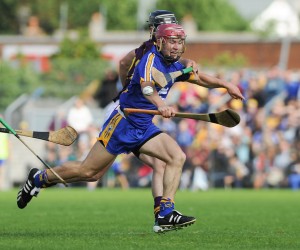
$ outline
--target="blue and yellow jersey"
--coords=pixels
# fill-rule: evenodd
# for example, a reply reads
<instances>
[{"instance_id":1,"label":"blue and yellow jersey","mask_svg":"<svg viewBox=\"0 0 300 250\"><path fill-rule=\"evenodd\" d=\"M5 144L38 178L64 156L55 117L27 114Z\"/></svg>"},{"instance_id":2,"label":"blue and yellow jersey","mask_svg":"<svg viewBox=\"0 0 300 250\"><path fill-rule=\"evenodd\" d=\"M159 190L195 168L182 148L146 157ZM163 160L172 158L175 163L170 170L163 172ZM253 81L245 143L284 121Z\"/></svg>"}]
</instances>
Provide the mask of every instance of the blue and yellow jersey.
<instances>
[{"instance_id":1,"label":"blue and yellow jersey","mask_svg":"<svg viewBox=\"0 0 300 250\"><path fill-rule=\"evenodd\" d=\"M143 44L139 47L135 49L135 56L132 61L131 65L127 73L125 83L122 89L118 94L113 100L115 102L118 100L121 94L127 87L130 83L131 80L136 66L139 62L143 55L152 48L152 46L156 44L154 40L150 39L150 40L143 42Z\"/></svg>"},{"instance_id":2,"label":"blue and yellow jersey","mask_svg":"<svg viewBox=\"0 0 300 250\"><path fill-rule=\"evenodd\" d=\"M121 110L125 108L135 108L152 110L156 110L158 108L146 99L142 93L141 84L143 82L152 82L158 93L160 97L164 100L167 96L171 87L173 86L175 82L188 80L189 76L188 74L176 78L174 82L170 81L163 89L155 83L152 76L152 68L154 67L158 70L164 73L168 73L177 71L183 69L184 67L180 62L176 62L171 64L167 64L164 59L162 55L157 50L154 45L141 59L135 68L133 76L130 83L127 88L120 96L120 104ZM145 130L152 121L153 115L145 114L131 114L125 118L132 124L137 127Z\"/></svg>"}]
</instances>

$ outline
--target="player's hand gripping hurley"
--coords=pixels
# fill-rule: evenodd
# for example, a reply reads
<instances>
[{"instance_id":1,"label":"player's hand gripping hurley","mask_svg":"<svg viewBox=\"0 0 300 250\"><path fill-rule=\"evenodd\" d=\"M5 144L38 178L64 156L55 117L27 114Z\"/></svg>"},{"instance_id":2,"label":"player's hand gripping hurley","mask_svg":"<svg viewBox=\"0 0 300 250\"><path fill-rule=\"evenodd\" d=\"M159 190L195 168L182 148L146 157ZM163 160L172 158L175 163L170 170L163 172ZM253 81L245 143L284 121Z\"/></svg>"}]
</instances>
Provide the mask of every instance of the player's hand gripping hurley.
<instances>
[{"instance_id":1,"label":"player's hand gripping hurley","mask_svg":"<svg viewBox=\"0 0 300 250\"><path fill-rule=\"evenodd\" d=\"M11 133L21 141L35 156L53 173L66 187L67 185L67 184L53 169L44 161L25 143L16 132L16 131L9 126L1 117L0 120L0 121L9 131Z\"/></svg>"}]
</instances>

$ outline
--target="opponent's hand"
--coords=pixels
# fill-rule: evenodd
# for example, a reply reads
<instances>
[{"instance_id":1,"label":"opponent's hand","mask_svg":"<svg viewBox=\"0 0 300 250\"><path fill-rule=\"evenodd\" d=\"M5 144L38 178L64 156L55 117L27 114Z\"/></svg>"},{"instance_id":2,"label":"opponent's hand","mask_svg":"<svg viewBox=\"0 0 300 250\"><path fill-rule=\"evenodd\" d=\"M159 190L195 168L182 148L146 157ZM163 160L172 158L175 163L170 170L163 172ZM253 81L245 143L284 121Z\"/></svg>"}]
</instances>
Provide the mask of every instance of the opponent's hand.
<instances>
[{"instance_id":1,"label":"opponent's hand","mask_svg":"<svg viewBox=\"0 0 300 250\"><path fill-rule=\"evenodd\" d=\"M229 95L234 99L238 99L244 101L245 99L241 92L240 91L238 87L232 84L230 84L229 86L228 84L227 90Z\"/></svg>"},{"instance_id":2,"label":"opponent's hand","mask_svg":"<svg viewBox=\"0 0 300 250\"><path fill-rule=\"evenodd\" d=\"M193 72L197 75L199 71L199 65L194 61L189 59L185 59L187 60L185 67L186 65L186 68L191 67L193 68Z\"/></svg>"},{"instance_id":3,"label":"opponent's hand","mask_svg":"<svg viewBox=\"0 0 300 250\"><path fill-rule=\"evenodd\" d=\"M175 115L175 109L173 107L167 106L160 106L159 108L158 106L158 111L161 113L164 118L168 118L176 116Z\"/></svg>"}]
</instances>

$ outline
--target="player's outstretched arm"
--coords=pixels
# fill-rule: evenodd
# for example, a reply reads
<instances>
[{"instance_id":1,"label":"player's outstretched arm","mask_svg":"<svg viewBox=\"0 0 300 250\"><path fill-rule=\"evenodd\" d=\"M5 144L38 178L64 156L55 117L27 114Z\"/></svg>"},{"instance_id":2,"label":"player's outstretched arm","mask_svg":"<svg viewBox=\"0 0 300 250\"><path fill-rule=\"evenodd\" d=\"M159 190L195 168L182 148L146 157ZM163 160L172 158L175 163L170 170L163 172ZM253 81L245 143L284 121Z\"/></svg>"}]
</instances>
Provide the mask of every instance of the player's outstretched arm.
<instances>
[{"instance_id":1,"label":"player's outstretched arm","mask_svg":"<svg viewBox=\"0 0 300 250\"><path fill-rule=\"evenodd\" d=\"M244 97L237 86L231 83L215 77L206 74L199 71L198 74L192 73L190 78L188 81L190 82L206 88L226 88L228 92L228 93L232 98L237 99L243 100L245 99Z\"/></svg>"}]
</instances>

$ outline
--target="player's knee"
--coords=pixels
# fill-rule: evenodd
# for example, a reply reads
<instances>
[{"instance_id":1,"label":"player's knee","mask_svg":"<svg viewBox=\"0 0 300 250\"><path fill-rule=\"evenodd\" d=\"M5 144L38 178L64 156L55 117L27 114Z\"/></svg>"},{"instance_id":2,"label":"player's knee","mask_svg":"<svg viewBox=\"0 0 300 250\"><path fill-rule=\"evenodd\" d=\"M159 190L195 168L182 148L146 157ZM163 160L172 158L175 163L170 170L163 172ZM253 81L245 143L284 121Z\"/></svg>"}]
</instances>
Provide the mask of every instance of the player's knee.
<instances>
[{"instance_id":1,"label":"player's knee","mask_svg":"<svg viewBox=\"0 0 300 250\"><path fill-rule=\"evenodd\" d=\"M98 174L96 174L89 179L89 183L90 182L98 181L106 172L102 171L98 172L96 173Z\"/></svg>"},{"instance_id":2,"label":"player's knee","mask_svg":"<svg viewBox=\"0 0 300 250\"><path fill-rule=\"evenodd\" d=\"M186 160L186 155L182 150L181 153L180 158L182 159L180 159L182 163L182 166Z\"/></svg>"},{"instance_id":3,"label":"player's knee","mask_svg":"<svg viewBox=\"0 0 300 250\"><path fill-rule=\"evenodd\" d=\"M154 169L155 172L156 170L156 173L161 173L163 176L164 170L165 172L166 163L162 161L158 161L160 162L154 162L156 163L152 165L154 166L150 166Z\"/></svg>"},{"instance_id":4,"label":"player's knee","mask_svg":"<svg viewBox=\"0 0 300 250\"><path fill-rule=\"evenodd\" d=\"M97 172L90 170L85 173L85 178L87 182L94 182L98 180L99 178Z\"/></svg>"},{"instance_id":5,"label":"player's knee","mask_svg":"<svg viewBox=\"0 0 300 250\"><path fill-rule=\"evenodd\" d=\"M99 180L100 179L96 176L98 175L95 175L93 176L86 181L90 182L94 182Z\"/></svg>"},{"instance_id":6,"label":"player's knee","mask_svg":"<svg viewBox=\"0 0 300 250\"><path fill-rule=\"evenodd\" d=\"M186 159L186 156L184 152L182 151L178 151L180 152L175 152L177 153L173 155L172 159L176 166L177 165L182 167Z\"/></svg>"},{"instance_id":7,"label":"player's knee","mask_svg":"<svg viewBox=\"0 0 300 250\"><path fill-rule=\"evenodd\" d=\"M96 171L92 169L86 169L86 170L81 172L82 178L86 181L90 182L98 180L97 177L97 171Z\"/></svg>"}]
</instances>

